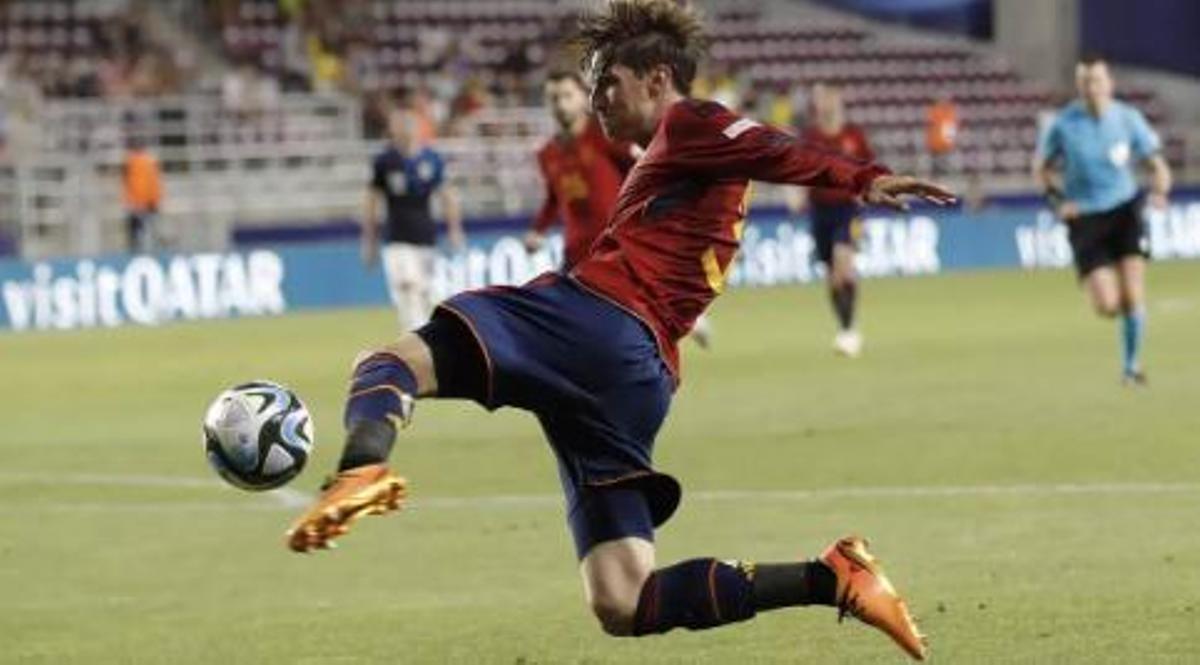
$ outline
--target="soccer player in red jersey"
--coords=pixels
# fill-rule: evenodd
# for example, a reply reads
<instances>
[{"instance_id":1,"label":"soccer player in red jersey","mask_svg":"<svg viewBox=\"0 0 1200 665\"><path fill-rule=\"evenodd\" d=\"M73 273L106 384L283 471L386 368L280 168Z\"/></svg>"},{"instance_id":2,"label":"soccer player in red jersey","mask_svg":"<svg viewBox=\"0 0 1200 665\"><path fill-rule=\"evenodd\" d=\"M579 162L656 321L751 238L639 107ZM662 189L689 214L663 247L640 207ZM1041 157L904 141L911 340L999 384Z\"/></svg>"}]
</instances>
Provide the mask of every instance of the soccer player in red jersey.
<instances>
[{"instance_id":1,"label":"soccer player in red jersey","mask_svg":"<svg viewBox=\"0 0 1200 665\"><path fill-rule=\"evenodd\" d=\"M834 349L844 355L855 358L861 352L862 338L855 326L855 320L858 283L855 265L856 243L861 234L861 205L854 193L841 188L813 187L808 190L812 234L818 260L826 267L826 280L830 301L840 329L834 339ZM840 89L831 86L816 85L812 96L815 121L801 131L801 139L811 145L861 160L873 161L874 154L863 131L856 125L845 121L844 105Z\"/></svg>"},{"instance_id":2,"label":"soccer player in red jersey","mask_svg":"<svg viewBox=\"0 0 1200 665\"><path fill-rule=\"evenodd\" d=\"M521 287L501 287L459 294L442 303L427 326L362 356L356 363L345 414L348 437L338 469L317 502L293 526L286 541L300 553L328 546L360 517L398 508L407 485L386 466L399 426L411 421L416 398L468 398L490 409L509 405L535 414L556 455L586 596L602 628L611 635L640 636L677 628L705 629L752 618L758 612L803 605L831 605L884 631L915 658L924 658L925 646L901 598L859 536L844 537L812 560L766 564L698 558L655 569L654 529L670 518L682 497L679 482L652 467L653 441L664 419L679 378L678 340L724 287L726 274L739 244L750 179L809 186L839 187L854 191L870 203L901 207L906 194L945 204L953 194L915 178L890 175L884 167L831 154L735 114L717 104L687 98L705 42L701 24L691 10L670 0L611 0L599 12L581 17L579 41L593 81L592 105L609 137L634 141L647 149L622 186L611 223L570 273L548 273Z\"/></svg>"},{"instance_id":3,"label":"soccer player in red jersey","mask_svg":"<svg viewBox=\"0 0 1200 665\"><path fill-rule=\"evenodd\" d=\"M635 160L635 148L631 143L610 141L589 111L588 91L582 77L576 72L557 70L548 75L544 90L546 102L558 126L558 132L544 144L537 154L539 169L546 186L545 200L524 240L527 251L534 252L542 247L546 231L561 219L564 230L564 268L568 270L582 260L611 217L621 183Z\"/></svg>"}]
</instances>

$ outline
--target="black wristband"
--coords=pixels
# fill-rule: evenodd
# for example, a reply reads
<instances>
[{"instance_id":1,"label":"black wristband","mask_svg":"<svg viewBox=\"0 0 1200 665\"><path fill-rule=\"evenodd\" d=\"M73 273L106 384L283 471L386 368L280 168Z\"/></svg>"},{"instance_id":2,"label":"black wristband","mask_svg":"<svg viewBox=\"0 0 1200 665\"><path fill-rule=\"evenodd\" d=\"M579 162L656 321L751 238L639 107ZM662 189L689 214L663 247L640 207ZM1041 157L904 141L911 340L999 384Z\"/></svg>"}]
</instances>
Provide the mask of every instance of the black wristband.
<instances>
[{"instance_id":1,"label":"black wristband","mask_svg":"<svg viewBox=\"0 0 1200 665\"><path fill-rule=\"evenodd\" d=\"M1049 186L1043 193L1051 208L1056 209L1063 203L1066 201L1065 193L1061 189L1056 186Z\"/></svg>"}]
</instances>

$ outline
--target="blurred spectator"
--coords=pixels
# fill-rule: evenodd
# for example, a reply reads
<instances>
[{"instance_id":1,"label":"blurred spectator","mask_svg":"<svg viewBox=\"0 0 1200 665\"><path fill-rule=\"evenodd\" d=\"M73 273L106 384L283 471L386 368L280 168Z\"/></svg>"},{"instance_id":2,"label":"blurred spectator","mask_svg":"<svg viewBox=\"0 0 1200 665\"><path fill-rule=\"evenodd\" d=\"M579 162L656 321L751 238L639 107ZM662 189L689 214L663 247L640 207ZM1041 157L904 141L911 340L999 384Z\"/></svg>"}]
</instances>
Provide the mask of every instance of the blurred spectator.
<instances>
[{"instance_id":1,"label":"blurred spectator","mask_svg":"<svg viewBox=\"0 0 1200 665\"><path fill-rule=\"evenodd\" d=\"M271 115L278 109L280 100L280 86L275 78L264 75L252 59L246 58L235 68L226 73L221 82L221 99L225 111L237 121L240 140L248 141L262 140L270 124Z\"/></svg>"},{"instance_id":2,"label":"blurred spectator","mask_svg":"<svg viewBox=\"0 0 1200 665\"><path fill-rule=\"evenodd\" d=\"M162 203L162 194L161 173L157 159L146 147L140 138L134 137L129 140L129 148L125 157L123 167L123 200L126 213L128 246L130 252L148 252L153 250L157 244L155 227L157 215Z\"/></svg>"},{"instance_id":3,"label":"blurred spectator","mask_svg":"<svg viewBox=\"0 0 1200 665\"><path fill-rule=\"evenodd\" d=\"M401 106L413 113L416 120L416 129L418 140L427 145L432 144L437 137L438 119L435 108L427 91L423 88L416 88L402 101Z\"/></svg>"},{"instance_id":4,"label":"blurred spectator","mask_svg":"<svg viewBox=\"0 0 1200 665\"><path fill-rule=\"evenodd\" d=\"M344 82L344 71L342 59L332 46L318 35L312 34L307 37L307 47L311 64L311 86L313 91L320 92L327 92L335 90Z\"/></svg>"},{"instance_id":5,"label":"blurred spectator","mask_svg":"<svg viewBox=\"0 0 1200 665\"><path fill-rule=\"evenodd\" d=\"M768 123L776 127L786 129L793 126L794 120L793 98L786 85L779 85L768 99L765 118Z\"/></svg>"},{"instance_id":6,"label":"blurred spectator","mask_svg":"<svg viewBox=\"0 0 1200 665\"><path fill-rule=\"evenodd\" d=\"M728 70L722 68L716 70L712 78L711 90L709 92L709 97L729 109L736 111L742 107L742 95L736 79Z\"/></svg>"},{"instance_id":7,"label":"blurred spectator","mask_svg":"<svg viewBox=\"0 0 1200 665\"><path fill-rule=\"evenodd\" d=\"M962 199L966 209L972 212L978 212L988 206L988 196L981 174L976 170L972 170L967 178L966 185Z\"/></svg>"},{"instance_id":8,"label":"blurred spectator","mask_svg":"<svg viewBox=\"0 0 1200 665\"><path fill-rule=\"evenodd\" d=\"M223 107L232 113L243 116L255 115L274 108L278 105L280 91L277 83L273 78L263 75L259 68L252 60L245 59L235 68L226 73L221 83L221 92Z\"/></svg>"},{"instance_id":9,"label":"blurred spectator","mask_svg":"<svg viewBox=\"0 0 1200 665\"><path fill-rule=\"evenodd\" d=\"M382 78L375 53L366 40L354 39L349 42L345 52L342 88L359 96L371 90L376 90L381 86Z\"/></svg>"},{"instance_id":10,"label":"blurred spectator","mask_svg":"<svg viewBox=\"0 0 1200 665\"><path fill-rule=\"evenodd\" d=\"M955 150L959 129L959 120L957 107L949 97L942 95L927 109L926 120L926 146L931 158L932 170L935 175L943 175L950 172L949 155Z\"/></svg>"},{"instance_id":11,"label":"blurred spectator","mask_svg":"<svg viewBox=\"0 0 1200 665\"><path fill-rule=\"evenodd\" d=\"M802 127L811 123L809 117L810 103L808 91L806 87L802 85L797 85L792 88L791 94L790 105L793 113L790 122L793 127Z\"/></svg>"},{"instance_id":12,"label":"blurred spectator","mask_svg":"<svg viewBox=\"0 0 1200 665\"><path fill-rule=\"evenodd\" d=\"M62 8L76 13L67 20L74 25L75 45L54 50L36 51L14 44L11 54L12 62L10 75L33 83L43 95L51 97L114 97L159 95L179 91L184 83L178 60L181 53L155 43L144 27L146 21L136 3L130 10L99 18L83 11L83 7L92 3L62 3ZM19 29L19 24L11 24L10 31ZM80 43L91 44L86 49Z\"/></svg>"},{"instance_id":13,"label":"blurred spectator","mask_svg":"<svg viewBox=\"0 0 1200 665\"><path fill-rule=\"evenodd\" d=\"M476 114L481 110L493 106L492 99L482 81L477 77L469 77L451 104L451 117L449 123L448 132L454 135L461 135L464 122Z\"/></svg>"}]
</instances>

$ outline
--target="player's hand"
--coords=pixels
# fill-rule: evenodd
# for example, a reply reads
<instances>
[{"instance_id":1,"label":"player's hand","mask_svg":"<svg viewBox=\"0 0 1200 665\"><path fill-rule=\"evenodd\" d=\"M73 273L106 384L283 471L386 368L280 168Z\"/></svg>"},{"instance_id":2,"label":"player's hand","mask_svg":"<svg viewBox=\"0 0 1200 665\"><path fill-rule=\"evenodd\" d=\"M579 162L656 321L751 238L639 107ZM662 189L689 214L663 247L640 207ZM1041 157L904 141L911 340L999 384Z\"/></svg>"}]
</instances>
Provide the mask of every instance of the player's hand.
<instances>
[{"instance_id":1,"label":"player's hand","mask_svg":"<svg viewBox=\"0 0 1200 665\"><path fill-rule=\"evenodd\" d=\"M1079 207L1075 202L1069 201L1064 201L1057 207L1056 212L1058 218L1065 222L1069 222L1079 217L1080 213Z\"/></svg>"},{"instance_id":2,"label":"player's hand","mask_svg":"<svg viewBox=\"0 0 1200 665\"><path fill-rule=\"evenodd\" d=\"M376 243L372 242L363 242L360 247L361 257L364 266L368 268L372 268L378 260L378 248Z\"/></svg>"},{"instance_id":3,"label":"player's hand","mask_svg":"<svg viewBox=\"0 0 1200 665\"><path fill-rule=\"evenodd\" d=\"M899 210L908 210L907 197L914 197L938 205L947 205L955 202L957 198L953 192L939 185L915 177L898 175L882 175L873 180L863 198L867 204L884 206Z\"/></svg>"},{"instance_id":4,"label":"player's hand","mask_svg":"<svg viewBox=\"0 0 1200 665\"><path fill-rule=\"evenodd\" d=\"M467 245L465 234L461 228L453 227L448 231L448 239L453 251L460 252L466 249Z\"/></svg>"},{"instance_id":5,"label":"player's hand","mask_svg":"<svg viewBox=\"0 0 1200 665\"><path fill-rule=\"evenodd\" d=\"M527 252L531 254L540 250L544 244L545 240L544 236L540 233L536 231L528 231L523 238L523 245Z\"/></svg>"},{"instance_id":6,"label":"player's hand","mask_svg":"<svg viewBox=\"0 0 1200 665\"><path fill-rule=\"evenodd\" d=\"M1147 196L1146 203L1152 208L1159 210L1166 210L1169 205L1168 195L1166 193L1158 192L1150 192Z\"/></svg>"}]
</instances>

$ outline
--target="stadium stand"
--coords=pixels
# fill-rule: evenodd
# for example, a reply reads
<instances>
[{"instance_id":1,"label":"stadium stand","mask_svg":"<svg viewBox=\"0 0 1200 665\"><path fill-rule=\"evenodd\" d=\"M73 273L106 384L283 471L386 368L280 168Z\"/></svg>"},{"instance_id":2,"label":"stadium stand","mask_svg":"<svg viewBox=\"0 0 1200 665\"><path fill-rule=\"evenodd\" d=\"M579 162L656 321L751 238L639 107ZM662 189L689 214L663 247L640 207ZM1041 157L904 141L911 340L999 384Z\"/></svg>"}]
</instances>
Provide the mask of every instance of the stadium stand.
<instances>
[{"instance_id":1,"label":"stadium stand","mask_svg":"<svg viewBox=\"0 0 1200 665\"><path fill-rule=\"evenodd\" d=\"M873 32L850 20L795 21L765 20L756 10L730 9L715 11L713 54L717 66L737 74L741 89L771 90L824 82L845 86L851 120L862 125L881 147L882 157L899 168L927 171L922 140L925 107L943 93L952 97L962 110L964 129L956 159L961 171L1024 176L1035 137L1038 112L1060 101L1043 86L1022 80L1005 60L940 41L889 38L886 32ZM377 0L351 4L371 19L362 35L325 20L318 3L309 3L317 15L292 18L301 27L306 20L320 26L320 41L370 45L359 51L366 60L348 69L373 73L370 77L346 82L349 90L441 89L446 73L463 70L493 89L495 103L503 107L535 102L540 75L559 35L566 32L577 2L513 0L455 3ZM288 23L272 0L242 0L221 33L230 53L252 53L265 68L275 70L287 59L284 46ZM1146 110L1156 124L1165 118L1151 91L1125 88L1123 95ZM1168 154L1178 167L1183 153L1179 138L1168 134ZM360 23L352 10L343 10L343 24ZM450 105L456 93L450 90L441 103ZM515 87L508 77L515 71L519 78Z\"/></svg>"},{"instance_id":2,"label":"stadium stand","mask_svg":"<svg viewBox=\"0 0 1200 665\"><path fill-rule=\"evenodd\" d=\"M192 76L145 26L150 15L169 15L172 3L11 0L0 4L0 50L6 102L0 120L1 149L11 158L0 159L0 231L27 256L100 251L118 246L119 197L115 174L129 137L137 136L159 154L166 178L165 229L171 246L191 249L226 245L233 229L275 223L314 224L357 217L369 154L376 148L386 109L403 104L425 114L472 217L528 214L542 196L532 152L551 127L539 105L541 80L548 67L567 57L558 46L580 4L575 0L344 0L222 0L206 4L205 27L193 30L216 57L217 69ZM903 171L930 172L925 142L925 109L942 95L954 99L962 125L949 170L963 177L986 176L990 191L1029 187L1027 172L1040 114L1063 100L1041 84L1022 79L1004 59L981 46L908 34L834 14L799 17L727 2L712 2L713 62L698 83L699 91L782 125L805 112L805 88L820 81L844 86L850 120L864 126L882 160ZM1178 168L1184 166L1185 147L1151 90L1123 85L1121 91L1165 130L1168 159ZM45 97L34 101L13 91L31 85Z\"/></svg>"}]
</instances>

